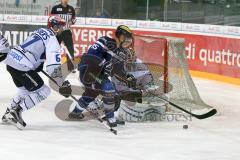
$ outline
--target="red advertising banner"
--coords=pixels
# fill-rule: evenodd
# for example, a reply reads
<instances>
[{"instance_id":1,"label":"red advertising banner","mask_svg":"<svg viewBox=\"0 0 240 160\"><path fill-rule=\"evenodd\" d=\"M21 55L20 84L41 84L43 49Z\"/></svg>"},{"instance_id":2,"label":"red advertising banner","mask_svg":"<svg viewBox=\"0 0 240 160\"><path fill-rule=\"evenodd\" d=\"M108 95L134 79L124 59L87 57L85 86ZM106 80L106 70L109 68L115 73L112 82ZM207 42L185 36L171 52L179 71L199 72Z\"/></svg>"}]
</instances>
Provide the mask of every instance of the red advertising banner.
<instances>
[{"instance_id":1,"label":"red advertising banner","mask_svg":"<svg viewBox=\"0 0 240 160\"><path fill-rule=\"evenodd\" d=\"M189 66L190 70L193 70L205 72L212 73L235 78L240 78L240 48L237 46L240 46L240 39L220 37L201 35L186 34L149 31L135 30L135 33L139 35L151 35L170 36L177 37L185 39L186 49L186 53L188 58ZM114 34L114 29L106 28L97 28L83 27L73 27L72 29L73 33L73 37L75 45L74 45L76 56L81 56L82 53L87 52L88 47L96 41L100 37L106 35L112 37ZM147 47L151 48L151 46L145 46ZM147 50L147 48L144 49ZM151 52L148 53L151 54ZM151 57L151 55L148 56Z\"/></svg>"},{"instance_id":2,"label":"red advertising banner","mask_svg":"<svg viewBox=\"0 0 240 160\"><path fill-rule=\"evenodd\" d=\"M73 37L74 44L75 56L80 56L84 53L87 52L88 48L96 41L97 41L99 37L106 36L113 37L114 33L114 31L113 29L97 28L77 27L73 27L72 29ZM63 46L64 50L67 51L66 49L67 48Z\"/></svg>"},{"instance_id":3,"label":"red advertising banner","mask_svg":"<svg viewBox=\"0 0 240 160\"><path fill-rule=\"evenodd\" d=\"M240 78L240 48L238 47L240 44L240 39L227 38L202 35L182 34L157 32L135 31L139 34L170 36L184 38L186 46L186 52L188 60L190 70L202 71L205 72L212 73L235 78Z\"/></svg>"},{"instance_id":4,"label":"red advertising banner","mask_svg":"<svg viewBox=\"0 0 240 160\"><path fill-rule=\"evenodd\" d=\"M240 39L232 38L221 37L202 35L197 35L192 32L191 34L176 33L172 33L153 31L149 31L140 29L134 31L136 35L170 36L184 38L186 47L186 53L188 58L189 66L190 70L216 74L229 77L235 78L240 78ZM114 31L113 27L76 27L75 25L72 29L74 43L75 55L80 56L87 51L90 46L100 37L106 35L112 37L114 36ZM14 46L20 44L36 29L40 27L44 27L46 26L30 25L19 25L9 24L0 24L0 33L4 35L8 40L11 46ZM154 46L148 45L142 46L139 40L138 46L134 48L137 50L145 50L143 51L149 55L141 55L144 62L149 62L158 61L161 57L156 57L157 54L152 52L155 46L159 47L158 52L163 47L159 40L159 45L154 43ZM65 52L68 50L62 45Z\"/></svg>"}]
</instances>

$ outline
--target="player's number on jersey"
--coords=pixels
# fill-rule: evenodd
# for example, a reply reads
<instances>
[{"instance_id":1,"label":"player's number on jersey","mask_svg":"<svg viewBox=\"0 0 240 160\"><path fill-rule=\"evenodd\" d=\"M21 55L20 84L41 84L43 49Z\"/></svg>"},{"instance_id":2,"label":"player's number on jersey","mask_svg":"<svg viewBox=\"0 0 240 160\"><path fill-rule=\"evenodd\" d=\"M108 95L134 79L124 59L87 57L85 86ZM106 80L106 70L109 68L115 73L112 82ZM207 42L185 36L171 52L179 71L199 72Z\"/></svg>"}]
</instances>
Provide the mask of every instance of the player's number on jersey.
<instances>
[{"instance_id":1,"label":"player's number on jersey","mask_svg":"<svg viewBox=\"0 0 240 160\"><path fill-rule=\"evenodd\" d=\"M37 30L37 33L41 36L43 40L47 40L49 37L50 39L50 37L49 33L42 29L38 29L40 30Z\"/></svg>"},{"instance_id":2,"label":"player's number on jersey","mask_svg":"<svg viewBox=\"0 0 240 160\"><path fill-rule=\"evenodd\" d=\"M92 47L94 50L97 50L99 46L98 44L93 44Z\"/></svg>"},{"instance_id":3,"label":"player's number on jersey","mask_svg":"<svg viewBox=\"0 0 240 160\"><path fill-rule=\"evenodd\" d=\"M60 54L57 54L55 58L56 58L56 62L61 62Z\"/></svg>"}]
</instances>

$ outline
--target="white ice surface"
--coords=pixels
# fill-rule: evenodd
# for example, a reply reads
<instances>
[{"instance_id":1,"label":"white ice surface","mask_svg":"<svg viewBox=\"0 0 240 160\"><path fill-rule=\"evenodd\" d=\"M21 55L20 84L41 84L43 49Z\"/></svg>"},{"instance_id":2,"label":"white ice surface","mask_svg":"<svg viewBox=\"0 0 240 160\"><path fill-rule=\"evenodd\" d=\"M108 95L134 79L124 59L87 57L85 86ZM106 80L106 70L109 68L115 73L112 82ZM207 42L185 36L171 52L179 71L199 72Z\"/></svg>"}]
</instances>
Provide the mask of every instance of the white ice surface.
<instances>
[{"instance_id":1,"label":"white ice surface","mask_svg":"<svg viewBox=\"0 0 240 160\"><path fill-rule=\"evenodd\" d=\"M45 101L33 109L24 113L23 116L28 125L24 131L18 131L15 127L0 125L0 160L68 160L72 159L83 160L175 160L238 160L240 157L240 87L219 82L200 79L194 79L196 85L204 101L211 105L216 106L219 112L218 116L203 120L194 119L188 122L166 122L144 123L140 124L132 123L128 123L124 126L118 128L118 135L116 136L109 132L98 122L94 120L80 123L76 122L64 122L57 119L54 114L54 105L63 98L55 92ZM0 63L0 116L4 113L10 101L16 90L11 78L7 72L4 65ZM186 130L182 128L183 124L188 124L190 128Z\"/></svg>"}]
</instances>

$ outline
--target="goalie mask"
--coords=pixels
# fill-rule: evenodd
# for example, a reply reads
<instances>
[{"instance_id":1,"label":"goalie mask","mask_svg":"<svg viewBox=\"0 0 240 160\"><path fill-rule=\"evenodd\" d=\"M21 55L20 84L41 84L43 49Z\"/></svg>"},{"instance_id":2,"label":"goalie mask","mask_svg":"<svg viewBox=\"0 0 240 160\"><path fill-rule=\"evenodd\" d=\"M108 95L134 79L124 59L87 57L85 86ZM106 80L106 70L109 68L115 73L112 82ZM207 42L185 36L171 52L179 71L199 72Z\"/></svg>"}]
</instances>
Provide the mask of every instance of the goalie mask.
<instances>
[{"instance_id":1,"label":"goalie mask","mask_svg":"<svg viewBox=\"0 0 240 160\"><path fill-rule=\"evenodd\" d=\"M121 25L117 27L115 34L116 38L118 38L119 42L120 42L120 46L124 48L127 48L132 46L133 40L132 32L129 27L128 27L124 25Z\"/></svg>"},{"instance_id":2,"label":"goalie mask","mask_svg":"<svg viewBox=\"0 0 240 160\"><path fill-rule=\"evenodd\" d=\"M135 52L133 49L129 48L123 48L121 47L116 50L116 54L117 58L121 61L124 61L126 63L134 63L136 61L136 57Z\"/></svg>"},{"instance_id":3,"label":"goalie mask","mask_svg":"<svg viewBox=\"0 0 240 160\"><path fill-rule=\"evenodd\" d=\"M50 16L48 20L48 28L50 28L54 33L58 34L62 32L63 31L63 27L66 25L66 21L60 17L58 16Z\"/></svg>"}]
</instances>

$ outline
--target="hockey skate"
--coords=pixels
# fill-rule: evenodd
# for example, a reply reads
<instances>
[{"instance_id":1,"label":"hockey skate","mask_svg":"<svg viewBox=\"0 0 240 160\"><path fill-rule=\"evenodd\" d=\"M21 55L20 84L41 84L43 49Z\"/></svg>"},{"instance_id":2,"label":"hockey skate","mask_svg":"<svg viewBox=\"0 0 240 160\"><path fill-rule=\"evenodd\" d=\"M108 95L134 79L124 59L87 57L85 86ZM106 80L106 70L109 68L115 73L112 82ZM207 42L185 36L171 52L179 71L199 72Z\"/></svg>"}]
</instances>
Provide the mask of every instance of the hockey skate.
<instances>
[{"instance_id":1,"label":"hockey skate","mask_svg":"<svg viewBox=\"0 0 240 160\"><path fill-rule=\"evenodd\" d=\"M113 119L108 120L106 119L108 118L104 117L102 119L107 121L109 126L112 127L116 127L118 125L125 125L125 121L123 120L117 119L113 120Z\"/></svg>"},{"instance_id":2,"label":"hockey skate","mask_svg":"<svg viewBox=\"0 0 240 160\"><path fill-rule=\"evenodd\" d=\"M17 106L11 109L7 109L7 110L3 117L2 118L3 123L6 124L11 124L15 126L20 130L21 130L26 127L26 124L22 118L22 110L21 106L17 105Z\"/></svg>"},{"instance_id":3,"label":"hockey skate","mask_svg":"<svg viewBox=\"0 0 240 160\"><path fill-rule=\"evenodd\" d=\"M117 127L116 117L115 119L114 114L114 112L108 112L110 113L106 113L104 117L102 119L107 122L107 123L109 126L110 127Z\"/></svg>"},{"instance_id":4,"label":"hockey skate","mask_svg":"<svg viewBox=\"0 0 240 160\"><path fill-rule=\"evenodd\" d=\"M60 120L67 121L85 121L90 120L96 118L95 114L91 114L94 112L94 113L97 112L96 114L100 115L104 115L103 111L101 107L93 108L92 103L96 103L94 102L90 103L87 109L82 109L82 111L74 110L71 111L72 105L75 109L76 107L74 106L78 105L71 100L64 100L60 102L59 102L55 108L55 114ZM89 112L90 111L92 112Z\"/></svg>"},{"instance_id":5,"label":"hockey skate","mask_svg":"<svg viewBox=\"0 0 240 160\"><path fill-rule=\"evenodd\" d=\"M73 121L78 121L83 119L84 117L83 113L82 112L84 111L77 108L76 108L71 112L69 113L68 118L69 119L71 119Z\"/></svg>"},{"instance_id":6,"label":"hockey skate","mask_svg":"<svg viewBox=\"0 0 240 160\"><path fill-rule=\"evenodd\" d=\"M107 118L103 119L106 120L108 125L110 126L108 127L117 127L117 123L115 118L114 117L112 118Z\"/></svg>"},{"instance_id":7,"label":"hockey skate","mask_svg":"<svg viewBox=\"0 0 240 160\"><path fill-rule=\"evenodd\" d=\"M125 121L122 119L118 117L115 117L116 125L125 125ZM107 121L107 118L105 114L102 118L103 120Z\"/></svg>"},{"instance_id":8,"label":"hockey skate","mask_svg":"<svg viewBox=\"0 0 240 160\"><path fill-rule=\"evenodd\" d=\"M5 113L2 118L2 124L6 125L11 124L8 119L7 117L7 113L8 115L10 111L7 107L7 109Z\"/></svg>"},{"instance_id":9,"label":"hockey skate","mask_svg":"<svg viewBox=\"0 0 240 160\"><path fill-rule=\"evenodd\" d=\"M78 104L78 107L75 107L73 111L69 113L68 118L74 121L77 121L82 120L86 117L90 117L94 118L94 116L99 116L99 111L101 110L101 106L100 101L99 103L96 99L95 101L91 102L87 107L86 109L82 107L81 108Z\"/></svg>"}]
</instances>

